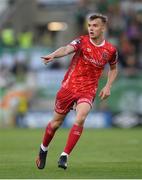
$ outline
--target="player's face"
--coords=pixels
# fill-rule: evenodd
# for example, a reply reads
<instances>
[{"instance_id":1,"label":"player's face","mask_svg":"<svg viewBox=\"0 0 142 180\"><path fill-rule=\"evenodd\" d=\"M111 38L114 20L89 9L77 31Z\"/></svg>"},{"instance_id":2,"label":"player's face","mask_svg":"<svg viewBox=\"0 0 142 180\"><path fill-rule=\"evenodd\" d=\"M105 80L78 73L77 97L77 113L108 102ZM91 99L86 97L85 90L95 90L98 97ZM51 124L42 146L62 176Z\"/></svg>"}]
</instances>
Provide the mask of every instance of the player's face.
<instances>
[{"instance_id":1,"label":"player's face","mask_svg":"<svg viewBox=\"0 0 142 180\"><path fill-rule=\"evenodd\" d=\"M102 21L101 19L97 18L91 21L89 19L88 24L88 31L90 38L93 38L91 39L95 38L99 38L99 37L103 35L101 34L103 34L105 29L105 25Z\"/></svg>"}]
</instances>

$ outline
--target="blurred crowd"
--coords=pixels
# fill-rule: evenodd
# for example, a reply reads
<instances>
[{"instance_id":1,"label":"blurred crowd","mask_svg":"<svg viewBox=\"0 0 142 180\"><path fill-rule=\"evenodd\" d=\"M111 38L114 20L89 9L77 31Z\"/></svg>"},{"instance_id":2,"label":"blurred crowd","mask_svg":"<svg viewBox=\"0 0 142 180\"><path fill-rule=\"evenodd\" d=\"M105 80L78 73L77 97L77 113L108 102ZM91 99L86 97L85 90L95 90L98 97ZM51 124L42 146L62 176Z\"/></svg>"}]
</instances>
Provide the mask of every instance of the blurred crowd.
<instances>
[{"instance_id":1,"label":"blurred crowd","mask_svg":"<svg viewBox=\"0 0 142 180\"><path fill-rule=\"evenodd\" d=\"M127 0L123 1L113 0L98 0L94 1L84 0L80 0L77 7L76 12L74 16L74 20L76 24L77 35L85 34L87 33L86 22L86 15L91 12L98 12L107 15L109 19L108 28L106 35L111 42L117 46L119 53L119 65L123 72L124 69L124 74L130 76L135 74L139 72L142 67L142 30L141 32L142 26L142 4L141 0ZM0 47L4 47L8 48L17 47L24 49L28 49L34 47L32 46L38 45L46 47L52 47L54 41L55 42L54 38L54 33L48 31L47 28L41 27L41 31L38 35L27 27L24 28L22 32L16 34L10 24L6 24L4 28L0 32ZM62 68L62 63L55 62L55 64L53 64L53 68ZM16 63L18 61L12 61ZM47 39L47 41L44 40Z\"/></svg>"}]
</instances>

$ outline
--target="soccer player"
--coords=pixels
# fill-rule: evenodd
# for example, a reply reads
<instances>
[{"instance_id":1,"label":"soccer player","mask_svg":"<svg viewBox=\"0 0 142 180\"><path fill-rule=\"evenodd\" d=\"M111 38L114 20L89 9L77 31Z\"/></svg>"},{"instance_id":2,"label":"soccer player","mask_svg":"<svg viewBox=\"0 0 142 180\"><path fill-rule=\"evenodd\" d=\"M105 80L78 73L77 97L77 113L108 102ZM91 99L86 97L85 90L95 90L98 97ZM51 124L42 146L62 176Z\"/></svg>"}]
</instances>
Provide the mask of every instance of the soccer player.
<instances>
[{"instance_id":1,"label":"soccer player","mask_svg":"<svg viewBox=\"0 0 142 180\"><path fill-rule=\"evenodd\" d=\"M76 105L76 116L75 121L69 133L67 141L63 151L60 156L58 163L58 167L65 169L67 168L67 161L69 156L79 139L83 131L83 126L86 118L88 114L91 109L96 93L98 86L98 81L101 75L106 64L109 64L108 80L107 80L106 84L99 94L102 101L110 96L111 88L113 82L116 78L117 74L117 51L115 47L110 43L104 39L104 33L106 28L107 22L107 17L101 14L92 14L87 18L88 26L88 35L81 36L73 41L69 44L63 47L61 47L52 53L46 56L43 56L42 58L45 64L52 61L53 59L65 56L71 53L74 53L71 63L67 72L62 82L62 85L56 96L55 106L55 110L53 118L48 124L46 128L40 148L39 156L36 161L36 164L39 169L44 169L46 162L46 158L48 151L48 147L56 131L61 125L64 119L67 114L72 108L75 103Z\"/></svg>"}]
</instances>

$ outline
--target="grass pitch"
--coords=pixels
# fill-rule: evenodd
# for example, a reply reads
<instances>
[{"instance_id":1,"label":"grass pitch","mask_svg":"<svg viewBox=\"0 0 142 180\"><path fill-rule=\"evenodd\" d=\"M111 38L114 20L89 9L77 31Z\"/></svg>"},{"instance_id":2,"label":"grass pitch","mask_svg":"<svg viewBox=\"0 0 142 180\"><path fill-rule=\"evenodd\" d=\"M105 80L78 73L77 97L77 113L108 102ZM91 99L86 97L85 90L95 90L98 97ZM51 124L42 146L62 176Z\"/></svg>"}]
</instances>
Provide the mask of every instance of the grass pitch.
<instances>
[{"instance_id":1,"label":"grass pitch","mask_svg":"<svg viewBox=\"0 0 142 180\"><path fill-rule=\"evenodd\" d=\"M121 129L105 129L97 130L95 129L85 130L79 142L74 150L71 155L69 159L68 170L63 170L58 168L57 163L59 156L63 149L65 142L67 138L68 130L61 129L56 133L55 138L52 142L49 151L46 168L43 170L38 170L35 165L35 159L38 153L39 147L44 130L38 129L34 130L26 129L0 129L0 178L29 179L72 179L79 179L88 178L96 179L103 178L107 179L124 178L130 179L142 178L142 128L136 128L134 129L129 129L125 130Z\"/></svg>"}]
</instances>

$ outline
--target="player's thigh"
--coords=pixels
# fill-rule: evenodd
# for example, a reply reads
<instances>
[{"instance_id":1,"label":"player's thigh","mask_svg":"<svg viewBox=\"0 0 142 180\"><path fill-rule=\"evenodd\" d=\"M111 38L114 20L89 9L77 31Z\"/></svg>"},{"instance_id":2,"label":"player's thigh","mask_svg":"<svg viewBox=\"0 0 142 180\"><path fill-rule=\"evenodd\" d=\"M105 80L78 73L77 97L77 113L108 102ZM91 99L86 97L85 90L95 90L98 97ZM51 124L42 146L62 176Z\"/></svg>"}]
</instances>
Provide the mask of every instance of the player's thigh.
<instances>
[{"instance_id":1,"label":"player's thigh","mask_svg":"<svg viewBox=\"0 0 142 180\"><path fill-rule=\"evenodd\" d=\"M79 103L76 107L76 114L77 112L76 116L76 120L80 119L81 120L85 120L87 116L91 109L91 105L90 104L86 102L81 102L83 103Z\"/></svg>"},{"instance_id":2,"label":"player's thigh","mask_svg":"<svg viewBox=\"0 0 142 180\"><path fill-rule=\"evenodd\" d=\"M73 106L75 100L74 97L73 93L68 89L61 88L58 92L56 96L55 105L55 107L54 108L57 113L62 114L67 114Z\"/></svg>"}]
</instances>

